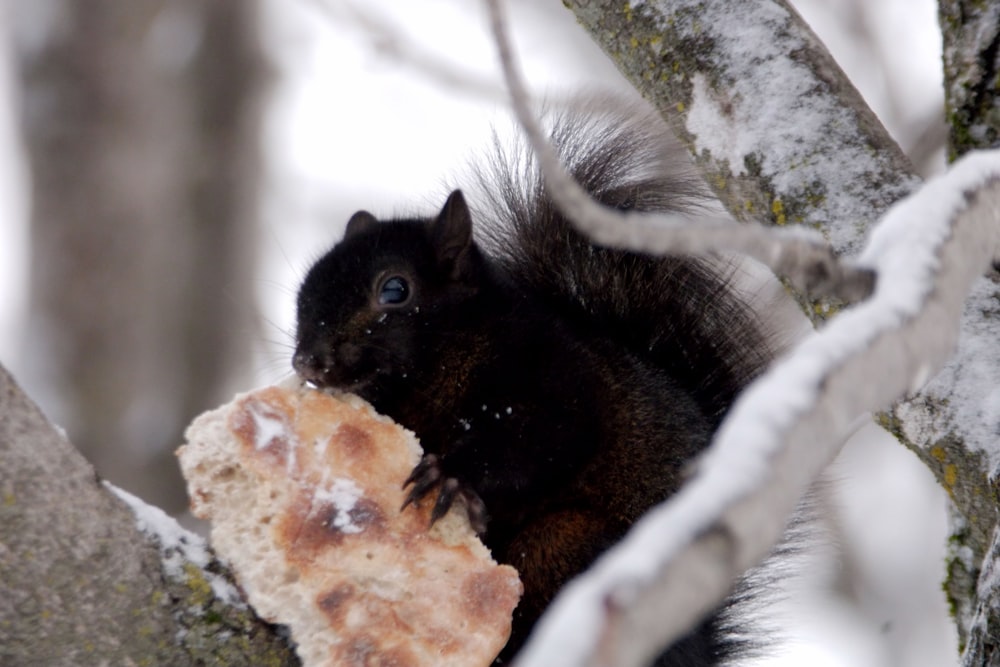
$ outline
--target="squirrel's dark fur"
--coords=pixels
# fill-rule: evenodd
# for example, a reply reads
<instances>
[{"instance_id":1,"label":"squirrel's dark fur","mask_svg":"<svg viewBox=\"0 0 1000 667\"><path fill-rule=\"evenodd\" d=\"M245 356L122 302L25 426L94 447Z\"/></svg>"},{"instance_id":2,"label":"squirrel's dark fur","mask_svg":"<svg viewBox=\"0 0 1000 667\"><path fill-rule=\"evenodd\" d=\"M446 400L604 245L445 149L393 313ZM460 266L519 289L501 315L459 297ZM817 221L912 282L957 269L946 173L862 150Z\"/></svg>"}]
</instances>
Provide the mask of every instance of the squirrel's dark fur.
<instances>
[{"instance_id":1,"label":"squirrel's dark fur","mask_svg":"<svg viewBox=\"0 0 1000 667\"><path fill-rule=\"evenodd\" d=\"M750 309L739 299L716 262L680 257L658 258L594 247L576 232L546 197L544 184L525 153L500 153L476 176L486 199L473 217L460 191L454 191L436 217L379 221L364 211L352 216L343 240L311 268L299 292L296 371L315 385L355 392L418 435L427 454L411 475L411 502L431 497L438 517L459 498L496 559L518 568L526 592L515 614L513 635L500 660L512 657L558 589L621 537L643 512L678 490L686 463L703 448L736 394L769 358L767 342ZM632 117L598 108L589 113L567 112L555 120L552 138L573 175L599 201L620 209L694 211L705 202L696 181L678 163L678 149L650 112L632 110ZM737 648L714 615L659 659L657 665L717 665Z\"/></svg>"}]
</instances>

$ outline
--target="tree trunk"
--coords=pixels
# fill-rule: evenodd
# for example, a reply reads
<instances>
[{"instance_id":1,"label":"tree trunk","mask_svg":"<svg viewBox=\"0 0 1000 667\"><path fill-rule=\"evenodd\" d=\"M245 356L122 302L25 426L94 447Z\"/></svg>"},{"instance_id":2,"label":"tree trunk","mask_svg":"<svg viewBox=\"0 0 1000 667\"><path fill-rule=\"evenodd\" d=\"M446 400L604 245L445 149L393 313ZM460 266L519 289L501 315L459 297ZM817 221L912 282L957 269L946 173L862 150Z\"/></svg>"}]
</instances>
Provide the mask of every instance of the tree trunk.
<instances>
[{"instance_id":1,"label":"tree trunk","mask_svg":"<svg viewBox=\"0 0 1000 667\"><path fill-rule=\"evenodd\" d=\"M946 116L949 126L949 141L948 154L951 161L970 150L993 147L1000 145L1000 54L1000 7L995 3L985 3L974 0L939 0L939 21L942 29L946 108Z\"/></svg>"},{"instance_id":2,"label":"tree trunk","mask_svg":"<svg viewBox=\"0 0 1000 667\"><path fill-rule=\"evenodd\" d=\"M977 445L987 444L954 442L956 428L940 430L941 436L924 458L942 481L959 514L952 523L945 591L957 622L964 666L1000 665L1000 643L997 638L1000 621L1000 589L995 574L1000 566L1000 495L995 466ZM966 0L939 0L939 18L943 39L943 62L949 161L954 160L971 150L1000 147L1000 5ZM1000 298L1000 266L995 262L993 269L982 282L980 305L989 307L995 321ZM995 444L1000 435L995 424L992 437ZM993 345L998 340L993 326Z\"/></svg>"},{"instance_id":3,"label":"tree trunk","mask_svg":"<svg viewBox=\"0 0 1000 667\"><path fill-rule=\"evenodd\" d=\"M22 39L23 123L30 160L32 184L30 330L37 333L26 347L33 374L39 376L47 409L69 432L102 475L174 513L184 508L183 486L171 452L181 441L182 429L201 409L225 401L237 386L245 385L253 320L252 275L256 228L262 74L256 3L237 0L96 0L85 3L62 0L44 6L26 3L13 7L20 31L39 38L31 44Z\"/></svg>"}]
</instances>

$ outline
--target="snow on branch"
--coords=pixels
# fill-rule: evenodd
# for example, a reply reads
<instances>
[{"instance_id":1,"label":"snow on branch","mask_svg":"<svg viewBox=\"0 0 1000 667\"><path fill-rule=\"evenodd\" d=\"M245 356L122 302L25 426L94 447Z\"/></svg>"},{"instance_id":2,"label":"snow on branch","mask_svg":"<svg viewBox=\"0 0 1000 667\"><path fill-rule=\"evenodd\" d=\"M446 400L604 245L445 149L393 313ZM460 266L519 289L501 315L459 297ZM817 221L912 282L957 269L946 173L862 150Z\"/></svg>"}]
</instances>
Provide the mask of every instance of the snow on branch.
<instances>
[{"instance_id":1,"label":"snow on branch","mask_svg":"<svg viewBox=\"0 0 1000 667\"><path fill-rule=\"evenodd\" d=\"M856 256L871 222L920 184L912 166L812 31L786 0L644 0L623 4L614 0L565 0L567 6L628 79L661 112L692 153L707 182L734 217L774 223L796 222L821 231L840 256ZM1000 272L979 278L967 298L958 350L946 367L919 394L876 416L879 422L922 459L946 490L964 522L956 526L945 588L963 641L975 604L967 579L976 580L980 561L989 550L996 523L996 481L1000 476L1000 311L997 307ZM953 154L994 145L996 110L990 90L974 96L978 83L994 81L998 11L994 3L941 2L946 88ZM796 296L812 321L819 322L830 309Z\"/></svg>"},{"instance_id":2,"label":"snow on branch","mask_svg":"<svg viewBox=\"0 0 1000 667\"><path fill-rule=\"evenodd\" d=\"M855 255L862 245L861 233L893 203L920 185L911 164L814 33L786 0L647 0L622 3L616 0L566 0L565 4L632 84L658 109L694 157L707 182L734 217L781 226L792 222L821 230L839 255Z\"/></svg>"},{"instance_id":3,"label":"snow on branch","mask_svg":"<svg viewBox=\"0 0 1000 667\"><path fill-rule=\"evenodd\" d=\"M198 571L198 575L209 587L215 597L226 606L241 610L247 607L242 595L231 580L232 576L225 570L221 573L212 570L218 568L206 539L182 527L175 518L168 515L160 508L150 505L141 499L105 480L103 486L126 504L135 516L137 529L153 541L159 547L163 572L167 579L182 581L189 574L185 571L193 565Z\"/></svg>"},{"instance_id":4,"label":"snow on branch","mask_svg":"<svg viewBox=\"0 0 1000 667\"><path fill-rule=\"evenodd\" d=\"M647 515L620 544L606 554L589 572L570 584L556 601L517 662L518 667L588 665L640 665L687 630L724 597L734 579L763 558L782 534L786 520L808 485L837 452L844 438L869 410L880 409L907 393L916 391L943 366L955 347L964 300L971 286L997 256L1000 237L1000 150L968 155L949 172L891 208L871 236L858 261L878 273L878 284L871 299L847 310L792 351L740 397L687 484L676 496Z\"/></svg>"},{"instance_id":5,"label":"snow on branch","mask_svg":"<svg viewBox=\"0 0 1000 667\"><path fill-rule=\"evenodd\" d=\"M507 33L505 17L499 0L487 0L492 28L515 113L537 157L550 196L571 221L583 232L600 244L656 254L703 254L720 251L732 251L752 257L788 279L798 289L817 296L834 296L849 302L867 297L874 281L871 272L839 261L820 234L800 227L772 228L754 224L735 225L728 217L708 218L666 213L622 212L595 203L563 166L533 113Z\"/></svg>"}]
</instances>

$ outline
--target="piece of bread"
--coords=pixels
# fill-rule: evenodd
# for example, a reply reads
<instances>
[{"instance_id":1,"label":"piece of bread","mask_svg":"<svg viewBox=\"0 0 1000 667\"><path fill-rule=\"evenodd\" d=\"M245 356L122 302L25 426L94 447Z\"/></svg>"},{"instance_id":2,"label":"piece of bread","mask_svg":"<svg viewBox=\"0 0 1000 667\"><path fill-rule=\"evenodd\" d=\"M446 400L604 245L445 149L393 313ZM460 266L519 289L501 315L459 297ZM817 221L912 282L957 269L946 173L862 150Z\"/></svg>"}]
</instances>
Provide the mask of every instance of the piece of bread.
<instances>
[{"instance_id":1,"label":"piece of bread","mask_svg":"<svg viewBox=\"0 0 1000 667\"><path fill-rule=\"evenodd\" d=\"M186 431L187 444L177 451L195 516L211 520L211 546L231 567L253 608L267 621L287 625L305 667L336 665L461 666L489 665L509 637L512 612L522 591L515 569L497 565L469 526L461 502L429 529L430 502L400 511L405 496L402 485L422 452L413 434L374 412L365 401L350 395L336 397L308 388L278 386L238 396L231 403L198 417Z\"/></svg>"}]
</instances>

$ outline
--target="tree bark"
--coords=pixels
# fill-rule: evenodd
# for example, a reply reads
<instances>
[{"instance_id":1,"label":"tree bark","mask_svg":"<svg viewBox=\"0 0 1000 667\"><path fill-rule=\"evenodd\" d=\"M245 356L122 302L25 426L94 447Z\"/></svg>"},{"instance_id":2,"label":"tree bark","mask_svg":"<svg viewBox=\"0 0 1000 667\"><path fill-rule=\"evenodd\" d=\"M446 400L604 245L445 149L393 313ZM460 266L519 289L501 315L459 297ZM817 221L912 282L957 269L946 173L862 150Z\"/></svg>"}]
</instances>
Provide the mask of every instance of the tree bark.
<instances>
[{"instance_id":1,"label":"tree bark","mask_svg":"<svg viewBox=\"0 0 1000 667\"><path fill-rule=\"evenodd\" d=\"M942 29L946 111L946 117L949 127L948 159L953 160L970 150L1000 146L1000 87L997 82L1000 75L1000 5L972 0L939 0L939 21Z\"/></svg>"},{"instance_id":2,"label":"tree bark","mask_svg":"<svg viewBox=\"0 0 1000 667\"><path fill-rule=\"evenodd\" d=\"M98 665L298 665L297 658L273 627L262 622L245 606L233 605L215 597L211 581L230 576L215 560L204 569L177 553L166 554L180 562L172 573L163 567L163 545L157 538L137 530L137 516L102 483L93 468L49 422L0 365L0 588L0 663L8 667Z\"/></svg>"},{"instance_id":3,"label":"tree bark","mask_svg":"<svg viewBox=\"0 0 1000 667\"><path fill-rule=\"evenodd\" d=\"M938 438L922 457L943 483L959 512L952 525L944 589L956 620L964 665L1000 665L1000 644L996 628L1000 627L1000 589L995 574L1000 564L1000 551L997 546L1000 515L1000 492L996 472L997 461L991 461L982 448L955 441L955 429L946 422L937 428ZM939 18L943 40L943 62L949 161L954 160L971 150L1000 147L1000 5L966 0L939 0ZM995 321L1000 297L1000 262L999 258L981 285L984 298L969 307L989 308ZM994 447L1000 432L993 430Z\"/></svg>"}]
</instances>

